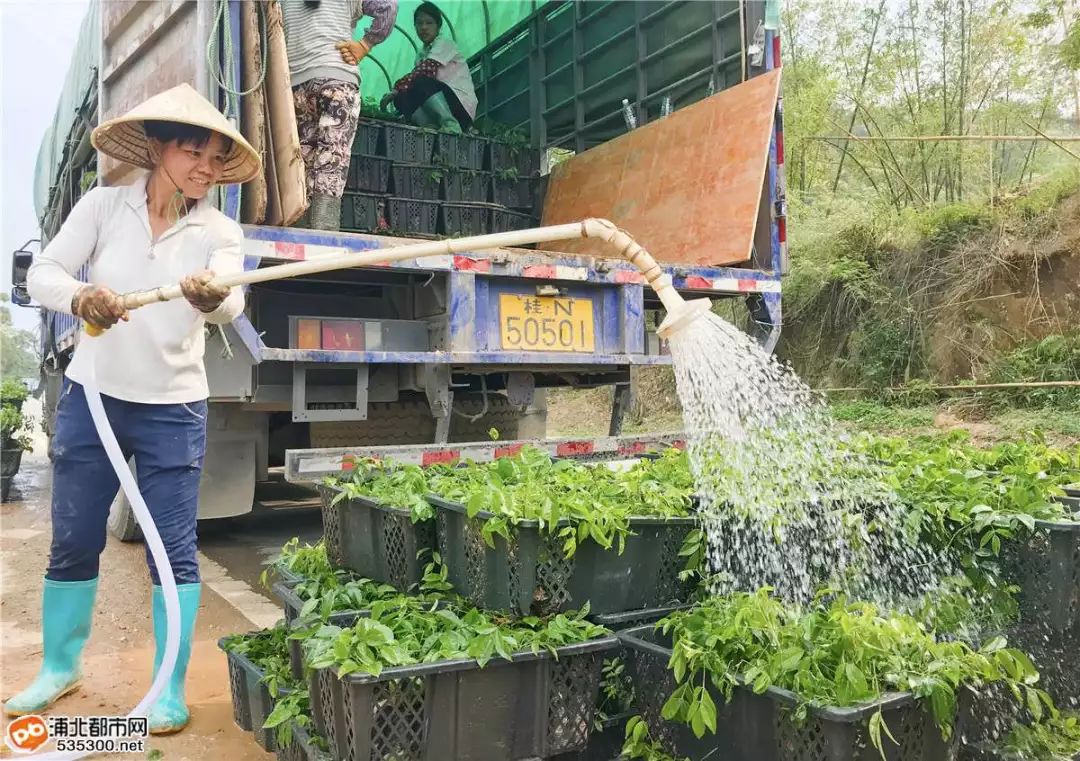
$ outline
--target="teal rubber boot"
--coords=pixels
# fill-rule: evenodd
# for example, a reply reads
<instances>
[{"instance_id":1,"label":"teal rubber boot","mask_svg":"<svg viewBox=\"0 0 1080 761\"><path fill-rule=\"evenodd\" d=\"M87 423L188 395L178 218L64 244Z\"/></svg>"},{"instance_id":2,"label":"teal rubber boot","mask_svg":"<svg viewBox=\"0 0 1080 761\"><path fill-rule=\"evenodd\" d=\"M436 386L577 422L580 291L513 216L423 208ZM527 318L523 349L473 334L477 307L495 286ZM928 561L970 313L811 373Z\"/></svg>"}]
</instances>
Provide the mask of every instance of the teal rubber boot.
<instances>
[{"instance_id":1,"label":"teal rubber boot","mask_svg":"<svg viewBox=\"0 0 1080 761\"><path fill-rule=\"evenodd\" d=\"M447 133L461 135L462 131L461 125L453 114L444 93L441 92L427 99L421 107L440 130Z\"/></svg>"},{"instance_id":2,"label":"teal rubber boot","mask_svg":"<svg viewBox=\"0 0 1080 761\"><path fill-rule=\"evenodd\" d=\"M190 715L185 700L185 687L187 667L190 659L194 626L198 611L201 593L201 583L178 585L181 617L179 650L174 670L164 689L150 709L148 717L149 730L151 734L168 734L180 731L189 723ZM154 585L152 593L153 625L155 640L155 656L153 672L155 679L162 662L166 645L167 623L164 597L161 587Z\"/></svg>"},{"instance_id":3,"label":"teal rubber boot","mask_svg":"<svg viewBox=\"0 0 1080 761\"><path fill-rule=\"evenodd\" d=\"M90 633L98 578L84 581L62 582L45 579L42 600L42 626L43 660L39 673L30 686L5 702L4 708L6 715L13 716L38 713L62 697L78 689L81 678L81 659L83 650Z\"/></svg>"}]
</instances>

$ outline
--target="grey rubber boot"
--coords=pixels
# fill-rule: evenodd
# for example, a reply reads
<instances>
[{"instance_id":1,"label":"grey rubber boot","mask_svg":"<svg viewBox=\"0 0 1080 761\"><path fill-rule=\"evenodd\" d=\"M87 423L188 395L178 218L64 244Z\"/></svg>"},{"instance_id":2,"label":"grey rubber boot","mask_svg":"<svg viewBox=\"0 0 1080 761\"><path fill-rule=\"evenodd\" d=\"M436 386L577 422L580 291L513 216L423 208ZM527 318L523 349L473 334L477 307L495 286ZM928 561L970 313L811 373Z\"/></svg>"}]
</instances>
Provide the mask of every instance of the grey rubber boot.
<instances>
[{"instance_id":1,"label":"grey rubber boot","mask_svg":"<svg viewBox=\"0 0 1080 761\"><path fill-rule=\"evenodd\" d=\"M441 131L452 134L462 134L462 129L460 124L454 116L444 93L441 92L425 100L421 108Z\"/></svg>"},{"instance_id":2,"label":"grey rubber boot","mask_svg":"<svg viewBox=\"0 0 1080 761\"><path fill-rule=\"evenodd\" d=\"M325 195L317 194L311 198L310 213L310 227L315 230L334 231L340 231L342 198Z\"/></svg>"}]
</instances>

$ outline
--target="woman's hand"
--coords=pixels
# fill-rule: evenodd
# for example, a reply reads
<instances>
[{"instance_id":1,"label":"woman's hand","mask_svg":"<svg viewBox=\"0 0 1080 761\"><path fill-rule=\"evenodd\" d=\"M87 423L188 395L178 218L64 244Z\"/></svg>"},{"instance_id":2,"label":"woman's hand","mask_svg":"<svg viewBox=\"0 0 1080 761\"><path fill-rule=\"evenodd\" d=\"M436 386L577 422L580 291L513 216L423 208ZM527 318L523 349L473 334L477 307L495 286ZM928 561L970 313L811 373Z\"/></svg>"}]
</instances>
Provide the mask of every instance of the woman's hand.
<instances>
[{"instance_id":1,"label":"woman's hand","mask_svg":"<svg viewBox=\"0 0 1080 761\"><path fill-rule=\"evenodd\" d=\"M212 271L206 270L187 277L180 284L184 296L193 307L202 312L206 313L214 312L228 296L230 292L229 288L213 285L211 282L216 274Z\"/></svg>"},{"instance_id":2,"label":"woman's hand","mask_svg":"<svg viewBox=\"0 0 1080 761\"><path fill-rule=\"evenodd\" d=\"M349 65L358 65L361 60L370 52L370 47L362 41L342 40L335 45L341 55L344 62Z\"/></svg>"},{"instance_id":3,"label":"woman's hand","mask_svg":"<svg viewBox=\"0 0 1080 761\"><path fill-rule=\"evenodd\" d=\"M76 293L72 300L72 313L84 322L102 330L107 329L121 320L129 321L129 311L124 307L121 297L107 287L90 285L82 288Z\"/></svg>"}]
</instances>

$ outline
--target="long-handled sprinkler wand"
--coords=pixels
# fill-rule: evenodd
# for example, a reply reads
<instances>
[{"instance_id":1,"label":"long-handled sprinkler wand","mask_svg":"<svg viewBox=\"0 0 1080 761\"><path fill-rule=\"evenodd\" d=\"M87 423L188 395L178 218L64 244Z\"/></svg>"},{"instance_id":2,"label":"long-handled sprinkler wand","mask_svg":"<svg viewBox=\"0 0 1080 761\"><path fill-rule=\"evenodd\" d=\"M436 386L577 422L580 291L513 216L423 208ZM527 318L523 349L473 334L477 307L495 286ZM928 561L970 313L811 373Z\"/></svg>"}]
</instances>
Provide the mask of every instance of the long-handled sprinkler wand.
<instances>
[{"instance_id":1,"label":"long-handled sprinkler wand","mask_svg":"<svg viewBox=\"0 0 1080 761\"><path fill-rule=\"evenodd\" d=\"M690 324L710 308L709 299L684 300L674 289L670 276L664 275L654 258L627 233L608 220L586 219L581 222L456 239L408 244L367 253L344 253L264 268L214 279L212 284L223 287L233 287L311 274L431 256L581 238L599 239L607 243L617 255L638 267L665 307L667 314L657 333L666 338ZM168 624L165 650L160 670L149 691L131 715L144 715L172 674L179 648L179 600L171 567L152 518L118 446L101 403L100 397L92 378L85 389L95 426L151 549L161 580ZM120 296L127 310L184 297L177 284ZM52 753L34 757L47 761L72 761L88 754ZM89 336L101 335L101 329L86 325L86 331Z\"/></svg>"},{"instance_id":2,"label":"long-handled sprinkler wand","mask_svg":"<svg viewBox=\"0 0 1080 761\"><path fill-rule=\"evenodd\" d=\"M258 269L234 275L215 278L211 284L223 287L233 287L337 270L385 263L415 258L582 238L602 239L621 257L638 267L665 307L667 315L658 330L659 335L666 338L710 308L709 299L697 299L687 302L674 289L670 277L665 275L653 257L628 234L608 220L590 218L580 222L462 238L408 244L365 253L342 253ZM124 307L129 310L157 302L173 300L184 297L178 284L145 291L128 293L121 296ZM100 330L87 326L89 335L100 335Z\"/></svg>"}]
</instances>

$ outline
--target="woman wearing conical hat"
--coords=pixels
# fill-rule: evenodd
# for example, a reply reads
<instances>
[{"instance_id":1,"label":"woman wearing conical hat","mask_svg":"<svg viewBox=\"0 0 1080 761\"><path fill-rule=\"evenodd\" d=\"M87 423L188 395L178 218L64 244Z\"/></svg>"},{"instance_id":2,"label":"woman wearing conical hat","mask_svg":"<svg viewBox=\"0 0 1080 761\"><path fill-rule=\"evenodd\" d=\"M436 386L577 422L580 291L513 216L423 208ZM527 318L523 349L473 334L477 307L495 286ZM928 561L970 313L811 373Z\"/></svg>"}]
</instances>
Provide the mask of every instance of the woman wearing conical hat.
<instances>
[{"instance_id":1,"label":"woman wearing conical hat","mask_svg":"<svg viewBox=\"0 0 1080 761\"><path fill-rule=\"evenodd\" d=\"M181 641L175 672L148 715L150 732L165 733L181 730L190 720L183 688L201 590L196 547L197 496L205 448L208 387L203 363L205 323L226 324L245 308L242 290L214 287L212 277L243 271L241 227L213 207L206 196L216 184L247 182L260 172L259 156L218 110L188 85L180 85L95 128L91 141L100 152L147 170L131 186L94 188L78 201L60 230L33 263L28 276L29 293L46 309L72 314L104 334L80 341L65 375L56 416L51 508L52 544L44 585L42 612L43 662L35 681L4 704L8 715L37 713L80 686L82 650L89 635L98 580L99 556L105 546L107 516L119 485L91 420L82 384L89 380L93 355L99 358L93 369L104 406L125 457L134 458L139 486L161 535L180 591ZM127 314L117 294L165 285L180 280L186 298ZM164 653L166 628L165 607L157 571L147 552L151 575L156 674Z\"/></svg>"}]
</instances>

